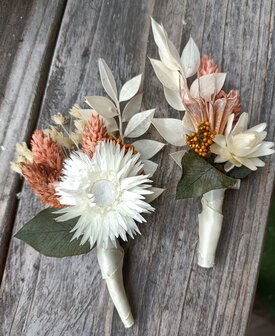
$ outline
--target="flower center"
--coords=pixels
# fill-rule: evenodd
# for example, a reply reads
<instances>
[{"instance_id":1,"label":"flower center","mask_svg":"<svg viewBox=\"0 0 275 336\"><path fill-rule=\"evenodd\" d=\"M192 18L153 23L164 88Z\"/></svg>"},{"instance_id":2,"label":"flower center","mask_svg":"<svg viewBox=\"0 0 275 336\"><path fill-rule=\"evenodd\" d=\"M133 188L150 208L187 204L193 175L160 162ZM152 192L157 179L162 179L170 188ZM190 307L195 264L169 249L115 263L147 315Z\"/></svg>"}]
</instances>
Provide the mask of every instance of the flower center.
<instances>
[{"instance_id":1,"label":"flower center","mask_svg":"<svg viewBox=\"0 0 275 336\"><path fill-rule=\"evenodd\" d=\"M100 179L102 180L98 180L91 186L90 191L93 195L94 197L94 201L98 207L107 207L109 206L115 201L117 192L116 191L116 187L114 183L110 181L105 179Z\"/></svg>"},{"instance_id":2,"label":"flower center","mask_svg":"<svg viewBox=\"0 0 275 336\"><path fill-rule=\"evenodd\" d=\"M208 122L203 122L199 125L198 130L198 132L194 132L190 135L186 135L186 144L192 149L200 155L204 157L210 152L210 147L216 134L216 132L210 130L210 127Z\"/></svg>"}]
</instances>

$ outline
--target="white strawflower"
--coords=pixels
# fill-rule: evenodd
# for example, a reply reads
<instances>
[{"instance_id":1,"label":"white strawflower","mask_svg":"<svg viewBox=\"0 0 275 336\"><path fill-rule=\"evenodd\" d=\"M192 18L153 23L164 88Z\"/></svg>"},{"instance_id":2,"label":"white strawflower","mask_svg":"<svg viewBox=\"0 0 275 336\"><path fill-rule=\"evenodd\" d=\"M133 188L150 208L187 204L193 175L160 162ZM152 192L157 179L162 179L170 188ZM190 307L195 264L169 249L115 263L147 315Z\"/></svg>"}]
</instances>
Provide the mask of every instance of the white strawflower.
<instances>
[{"instance_id":1,"label":"white strawflower","mask_svg":"<svg viewBox=\"0 0 275 336\"><path fill-rule=\"evenodd\" d=\"M269 155L274 153L273 147L275 143L271 142L263 141L267 134L265 131L266 123L262 123L247 130L248 122L248 113L242 113L235 127L232 129L234 117L233 113L229 118L225 132L225 135L216 135L214 139L214 143L210 148L211 152L217 155L215 162L220 163L226 162L224 167L226 172L230 171L235 166L239 167L243 165L254 171L258 167L262 167L266 164L257 157Z\"/></svg>"},{"instance_id":2,"label":"white strawflower","mask_svg":"<svg viewBox=\"0 0 275 336\"><path fill-rule=\"evenodd\" d=\"M62 180L55 184L57 193L60 197L60 203L68 206L56 212L63 213L56 221L65 221L79 216L79 218L73 230L75 232L73 239L82 236L81 243L82 244L89 240L91 247L95 244L105 247L108 243L109 238L115 245L115 239L120 236L123 240L127 240L126 232L132 237L139 230L135 222L146 222L141 213L149 213L155 209L145 201L145 195L152 194L150 190L151 182L148 178L148 175L141 175L143 168L139 154L135 154L130 150L126 153L124 148L121 148L119 144L109 141L103 141L97 145L92 159L82 152L75 152L65 161Z\"/></svg>"}]
</instances>

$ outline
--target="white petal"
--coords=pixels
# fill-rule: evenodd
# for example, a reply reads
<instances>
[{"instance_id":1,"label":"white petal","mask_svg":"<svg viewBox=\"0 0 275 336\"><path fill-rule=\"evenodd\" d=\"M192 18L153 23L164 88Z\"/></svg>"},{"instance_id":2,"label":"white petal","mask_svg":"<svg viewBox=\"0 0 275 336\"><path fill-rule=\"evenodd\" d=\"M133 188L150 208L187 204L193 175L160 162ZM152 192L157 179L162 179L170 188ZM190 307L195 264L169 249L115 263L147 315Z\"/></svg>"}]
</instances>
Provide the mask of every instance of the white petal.
<instances>
[{"instance_id":1,"label":"white petal","mask_svg":"<svg viewBox=\"0 0 275 336\"><path fill-rule=\"evenodd\" d=\"M228 136L230 133L232 129L233 123L235 116L234 114L231 114L228 119L227 124L225 131L225 136ZM215 142L215 139L214 140Z\"/></svg>"},{"instance_id":2,"label":"white petal","mask_svg":"<svg viewBox=\"0 0 275 336\"><path fill-rule=\"evenodd\" d=\"M177 163L179 167L182 167L181 160L182 162L182 158L187 151L188 150L181 150L183 151L179 151L172 153L169 154L173 160Z\"/></svg>"},{"instance_id":3,"label":"white petal","mask_svg":"<svg viewBox=\"0 0 275 336\"><path fill-rule=\"evenodd\" d=\"M151 63L156 74L156 75L162 84L164 86L171 90L179 90L179 79L180 79L178 71L169 69L166 65L160 61L154 59L150 59Z\"/></svg>"},{"instance_id":4,"label":"white petal","mask_svg":"<svg viewBox=\"0 0 275 336\"><path fill-rule=\"evenodd\" d=\"M263 142L259 148L255 151L251 153L251 157L265 156L273 154L275 152L271 147L275 146L273 142Z\"/></svg>"},{"instance_id":5,"label":"white petal","mask_svg":"<svg viewBox=\"0 0 275 336\"><path fill-rule=\"evenodd\" d=\"M255 171L256 169L257 171L257 168L255 164L254 165L253 161L248 158L238 157L238 161L243 165L245 166L251 170Z\"/></svg>"},{"instance_id":6,"label":"white petal","mask_svg":"<svg viewBox=\"0 0 275 336\"><path fill-rule=\"evenodd\" d=\"M265 165L265 161L264 163L261 159L257 158L250 158L251 162L252 161L255 166L260 167L264 167Z\"/></svg>"},{"instance_id":7,"label":"white petal","mask_svg":"<svg viewBox=\"0 0 275 336\"><path fill-rule=\"evenodd\" d=\"M222 135L219 134L215 136L213 141L220 146L224 148L226 147L226 138Z\"/></svg>"},{"instance_id":8,"label":"white petal","mask_svg":"<svg viewBox=\"0 0 275 336\"><path fill-rule=\"evenodd\" d=\"M185 137L188 131L184 128L182 120L169 118L154 118L152 122L155 127L163 138L169 143L176 146L184 146L185 144Z\"/></svg>"},{"instance_id":9,"label":"white petal","mask_svg":"<svg viewBox=\"0 0 275 336\"><path fill-rule=\"evenodd\" d=\"M267 126L267 123L263 123L259 124L249 129L248 131L250 131L263 132Z\"/></svg>"},{"instance_id":10,"label":"white petal","mask_svg":"<svg viewBox=\"0 0 275 336\"><path fill-rule=\"evenodd\" d=\"M146 111L135 114L129 121L125 130L124 136L133 138L138 137L142 135L147 131L151 124L155 111L155 109L151 109Z\"/></svg>"},{"instance_id":11,"label":"white petal","mask_svg":"<svg viewBox=\"0 0 275 336\"><path fill-rule=\"evenodd\" d=\"M151 158L161 150L161 149L166 145L162 143L157 141L152 140L142 139L143 140L139 140L133 143L133 145L135 148L140 154L140 156L142 160L150 159Z\"/></svg>"},{"instance_id":12,"label":"white petal","mask_svg":"<svg viewBox=\"0 0 275 336\"><path fill-rule=\"evenodd\" d=\"M236 124L231 133L233 135L240 133L246 130L247 130L248 122L248 113L244 112L240 115L240 116Z\"/></svg>"},{"instance_id":13,"label":"white petal","mask_svg":"<svg viewBox=\"0 0 275 336\"><path fill-rule=\"evenodd\" d=\"M190 88L190 92L193 97L197 98L201 97L209 101L211 100L211 96L214 94L218 94L222 88L224 84L226 76L226 74L224 73L213 73L215 74L211 74L200 77L193 82Z\"/></svg>"},{"instance_id":14,"label":"white petal","mask_svg":"<svg viewBox=\"0 0 275 336\"><path fill-rule=\"evenodd\" d=\"M183 68L184 73L186 77L187 78L193 76L197 71L199 67L200 63L200 53L198 48L196 44L192 38L190 37L188 42L183 50L181 57L181 60Z\"/></svg>"},{"instance_id":15,"label":"white petal","mask_svg":"<svg viewBox=\"0 0 275 336\"><path fill-rule=\"evenodd\" d=\"M140 85L142 77L141 73L140 75L137 76L126 82L122 87L120 92L119 99L120 102L128 100L132 98L138 92Z\"/></svg>"}]
</instances>

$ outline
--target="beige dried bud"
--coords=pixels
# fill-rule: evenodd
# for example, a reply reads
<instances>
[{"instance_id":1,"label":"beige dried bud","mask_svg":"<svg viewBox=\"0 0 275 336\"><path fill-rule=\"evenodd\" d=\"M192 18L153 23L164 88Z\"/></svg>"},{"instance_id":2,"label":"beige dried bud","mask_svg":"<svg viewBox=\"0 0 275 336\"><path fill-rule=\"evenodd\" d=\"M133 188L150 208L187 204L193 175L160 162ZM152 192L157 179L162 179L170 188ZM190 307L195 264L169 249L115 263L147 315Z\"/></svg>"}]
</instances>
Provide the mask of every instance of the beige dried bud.
<instances>
[{"instance_id":1,"label":"beige dried bud","mask_svg":"<svg viewBox=\"0 0 275 336\"><path fill-rule=\"evenodd\" d=\"M81 132L74 132L70 133L70 139L71 139L73 143L78 144L80 144L82 141L83 133Z\"/></svg>"},{"instance_id":2,"label":"beige dried bud","mask_svg":"<svg viewBox=\"0 0 275 336\"><path fill-rule=\"evenodd\" d=\"M82 133L84 132L87 122L84 120L75 120L74 123L77 130Z\"/></svg>"},{"instance_id":3,"label":"beige dried bud","mask_svg":"<svg viewBox=\"0 0 275 336\"><path fill-rule=\"evenodd\" d=\"M81 109L79 105L75 105L70 109L69 114L78 119L82 119L83 117L81 113Z\"/></svg>"},{"instance_id":4,"label":"beige dried bud","mask_svg":"<svg viewBox=\"0 0 275 336\"><path fill-rule=\"evenodd\" d=\"M22 175L22 171L20 163L12 161L11 163L10 161L10 167L12 171L13 169L13 171Z\"/></svg>"},{"instance_id":5,"label":"beige dried bud","mask_svg":"<svg viewBox=\"0 0 275 336\"><path fill-rule=\"evenodd\" d=\"M30 149L28 149L26 142L22 142L21 144L19 143L16 144L16 150L18 153L19 154L25 158L26 160L27 161L31 163L33 162L33 157L32 153Z\"/></svg>"},{"instance_id":6,"label":"beige dried bud","mask_svg":"<svg viewBox=\"0 0 275 336\"><path fill-rule=\"evenodd\" d=\"M63 125L67 123L68 122L68 118L65 117L60 113L57 114L52 116L51 119L58 125Z\"/></svg>"}]
</instances>

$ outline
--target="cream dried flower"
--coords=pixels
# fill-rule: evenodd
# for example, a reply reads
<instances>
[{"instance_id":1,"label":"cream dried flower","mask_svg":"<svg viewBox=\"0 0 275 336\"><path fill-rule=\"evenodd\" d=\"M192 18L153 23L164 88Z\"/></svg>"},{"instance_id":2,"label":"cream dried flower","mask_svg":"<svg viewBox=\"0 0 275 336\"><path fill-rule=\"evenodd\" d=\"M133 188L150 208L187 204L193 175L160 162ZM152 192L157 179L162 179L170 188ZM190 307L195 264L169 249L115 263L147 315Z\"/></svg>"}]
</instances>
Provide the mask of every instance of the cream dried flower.
<instances>
[{"instance_id":1,"label":"cream dried flower","mask_svg":"<svg viewBox=\"0 0 275 336\"><path fill-rule=\"evenodd\" d=\"M109 239L115 244L116 239L120 236L123 240L127 240L127 233L131 236L139 231L135 221L140 222L146 222L141 213L149 213L155 209L145 200L145 196L154 193L150 190L152 182L148 179L149 175L141 175L143 167L139 154L133 154L132 150L127 151L118 144L111 141L102 141L96 147L92 158L80 151L71 154L70 158L66 159L60 182L55 183L55 188L61 204L68 206L56 212L62 215L55 220L60 221L66 221L73 218L79 217L79 218L73 230L75 233L73 239L82 236L81 243L90 242L91 248L96 242L98 246L107 246Z\"/></svg>"},{"instance_id":2,"label":"cream dried flower","mask_svg":"<svg viewBox=\"0 0 275 336\"><path fill-rule=\"evenodd\" d=\"M269 155L274 153L273 147L275 143L271 142L263 141L267 134L265 131L266 123L262 123L247 130L248 122L248 114L243 112L234 128L233 129L234 113L229 117L225 133L225 135L216 135L214 139L214 143L211 147L211 152L217 155L215 162L220 163L226 162L224 168L226 172L230 171L234 166L239 167L243 165L252 170L257 170L257 167L262 167L266 164L257 157Z\"/></svg>"}]
</instances>

